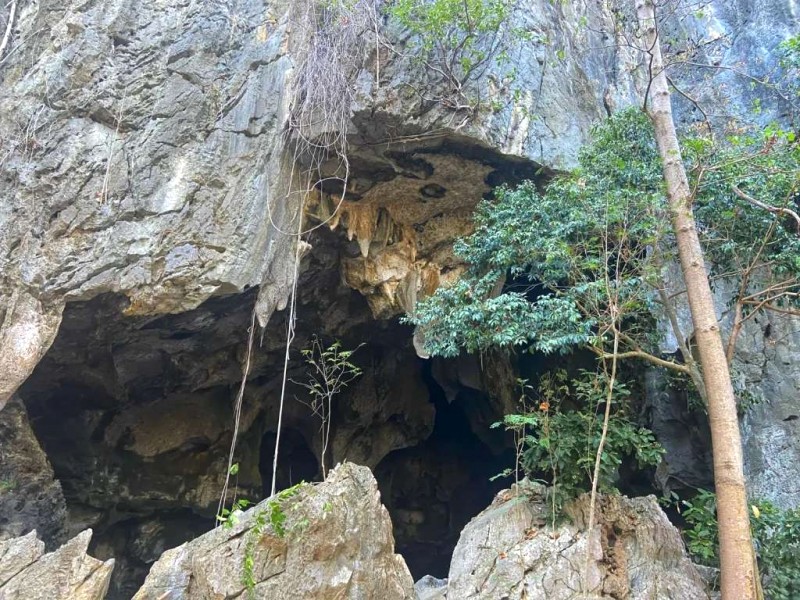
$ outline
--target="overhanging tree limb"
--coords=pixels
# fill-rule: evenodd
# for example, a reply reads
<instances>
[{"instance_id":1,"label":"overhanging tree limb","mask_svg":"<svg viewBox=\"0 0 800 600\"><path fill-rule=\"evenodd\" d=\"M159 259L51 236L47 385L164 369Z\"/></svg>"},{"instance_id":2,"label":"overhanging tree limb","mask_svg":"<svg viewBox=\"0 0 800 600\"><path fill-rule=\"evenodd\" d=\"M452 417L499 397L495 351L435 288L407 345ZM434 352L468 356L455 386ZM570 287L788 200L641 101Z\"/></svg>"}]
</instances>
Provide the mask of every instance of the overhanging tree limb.
<instances>
[{"instance_id":1,"label":"overhanging tree limb","mask_svg":"<svg viewBox=\"0 0 800 600\"><path fill-rule=\"evenodd\" d=\"M800 235L800 214L793 210L783 207L775 207L760 201L745 193L733 184L731 187L734 193L739 197L752 205L774 214L781 214L791 217L795 222L798 235Z\"/></svg>"}]
</instances>

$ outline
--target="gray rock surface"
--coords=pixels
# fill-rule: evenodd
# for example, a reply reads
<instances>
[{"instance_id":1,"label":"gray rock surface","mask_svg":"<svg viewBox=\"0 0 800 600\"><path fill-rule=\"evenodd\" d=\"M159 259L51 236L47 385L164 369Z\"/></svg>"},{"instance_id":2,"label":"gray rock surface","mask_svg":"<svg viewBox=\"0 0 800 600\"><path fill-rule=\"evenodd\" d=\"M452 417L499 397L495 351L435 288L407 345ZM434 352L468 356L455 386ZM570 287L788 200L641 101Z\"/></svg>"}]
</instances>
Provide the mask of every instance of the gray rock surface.
<instances>
[{"instance_id":1,"label":"gray rock surface","mask_svg":"<svg viewBox=\"0 0 800 600\"><path fill-rule=\"evenodd\" d=\"M75 537L53 552L44 555L44 545L33 532L21 537L0 542L0 600L104 600L114 565L113 559L103 562L88 556L87 551L92 534L91 530L86 530Z\"/></svg>"},{"instance_id":2,"label":"gray rock surface","mask_svg":"<svg viewBox=\"0 0 800 600\"><path fill-rule=\"evenodd\" d=\"M285 306L295 273L296 227L305 207L309 225L329 218L337 193L324 187L306 207L294 163L290 98L304 29L293 22L287 0L164 3L156 0L41 0L19 3L9 47L0 59L0 409L40 363L24 398L52 443L51 457L59 456L76 523L99 525L123 517L133 539L158 509L209 510L218 492L230 433L231 391L237 384L250 307L255 302L261 325ZM397 51L367 57L354 77L354 100L348 115L351 171L347 197L329 231L316 230L310 252L304 242L299 304L308 329L297 341L314 329L335 337L374 316L383 320L413 306L417 297L458 276L461 266L450 248L455 237L469 231L471 210L492 185L543 176L572 164L594 121L637 100L643 79L635 57L613 47L611 16L595 4L522 0L517 18L533 39L511 50L511 63L519 68L515 83L493 68L471 90L493 106L473 116L425 101L426 82L401 31L385 32ZM677 66L674 75L723 118L748 112L756 99L763 100L758 122L787 110L736 69L761 77L775 68L777 43L799 28L793 0L718 0L672 24L677 34L703 43L702 61L725 68ZM343 405L332 453L376 464L390 451L417 443L430 432L432 415L412 368L391 357L353 395L356 416ZM773 362L761 363L759 340L748 363L781 410L753 412L745 426L751 477L776 498L776 470L795 466L795 354L782 335L763 348ZM250 492L262 485L257 463L262 434L273 423L285 320L273 321L256 356L246 397L241 482ZM287 424L316 455L316 428L299 402L287 409ZM381 377L406 377L405 395L415 395L413 420L381 386ZM340 279L366 297L370 311L348 309L358 303L339 286ZM136 553L149 561L168 537L156 535ZM698 117L690 102L675 97L681 119L687 124ZM476 433L490 416L476 409L469 416ZM240 294L231 304L197 307L227 294ZM115 514L117 497L124 499L131 514ZM384 327L365 335L396 336L398 330ZM336 175L336 169L323 164L323 176ZM60 331L53 353L40 362Z\"/></svg>"},{"instance_id":3,"label":"gray rock surface","mask_svg":"<svg viewBox=\"0 0 800 600\"><path fill-rule=\"evenodd\" d=\"M53 470L30 425L27 413L22 402L15 398L0 413L0 540L12 538L37 530L50 546L61 541L66 515L66 506L60 483L54 479Z\"/></svg>"},{"instance_id":4,"label":"gray rock surface","mask_svg":"<svg viewBox=\"0 0 800 600\"><path fill-rule=\"evenodd\" d=\"M745 322L738 338L731 368L737 399L743 414L740 421L748 492L751 498L768 500L783 508L792 508L800 505L800 401L800 318L771 311L763 311ZM687 411L667 398L661 405L653 408L655 425L666 435L666 459L668 474L691 486L709 487L709 482L703 483L703 472L710 473L710 446L704 448L698 442L697 424L676 416ZM714 286L714 300L724 340L730 334L734 316L730 304L738 289L738 282L718 279ZM692 331L691 316L684 295L677 303L677 316L684 335ZM663 350L668 353L677 351L677 343L666 323L662 322L664 334ZM669 269L669 287L677 291L680 287L674 282L681 281L676 265ZM655 403L662 392L650 393ZM693 463L692 457L701 457Z\"/></svg>"},{"instance_id":5,"label":"gray rock surface","mask_svg":"<svg viewBox=\"0 0 800 600\"><path fill-rule=\"evenodd\" d=\"M0 333L3 367L0 382L0 401L4 400L30 371L52 340L64 301L92 297L111 290L128 294L131 314L178 312L198 305L211 295L263 283L262 317L282 303L291 275L294 237L276 235L276 227L287 226L298 210L283 197L289 187L281 134L286 122L286 78L291 62L286 53L286 19L278 23L272 15L285 16L285 5L254 0L232 6L216 3L162 3L119 0L99 5L49 1L21 4L14 29L15 50L3 59L0 89L0 274Z\"/></svg>"},{"instance_id":6,"label":"gray rock surface","mask_svg":"<svg viewBox=\"0 0 800 600\"><path fill-rule=\"evenodd\" d=\"M800 385L800 319L772 313L753 318L743 330L737 348L736 362L747 389L760 402L748 408L742 420L742 432L748 490L751 497L767 499L783 508L794 508L800 505Z\"/></svg>"},{"instance_id":7,"label":"gray rock surface","mask_svg":"<svg viewBox=\"0 0 800 600\"><path fill-rule=\"evenodd\" d=\"M414 588L416 595L416 600L445 600L447 591L447 579L438 579L429 575L428 574L415 583Z\"/></svg>"},{"instance_id":8,"label":"gray rock surface","mask_svg":"<svg viewBox=\"0 0 800 600\"><path fill-rule=\"evenodd\" d=\"M270 517L274 512L269 499L242 514L231 529L220 527L188 543L164 553L154 566L134 600L161 598L165 600L215 600L219 598L247 598L250 590L242 581L246 559L252 559L252 593L254 597L278 600L327 600L334 598L365 600L376 598L398 600L414 598L413 581L402 558L395 554L389 515L381 504L376 482L368 468L345 463L330 472L326 481L315 486L303 486L295 497L278 501L281 513L286 516L284 536L270 525ZM260 532L255 524L259 519L266 522Z\"/></svg>"},{"instance_id":9,"label":"gray rock surface","mask_svg":"<svg viewBox=\"0 0 800 600\"><path fill-rule=\"evenodd\" d=\"M501 493L490 507L473 519L464 530L454 553L448 580L447 598L460 600L477 599L494 600L499 598L548 600L629 598L633 600L697 600L709 598L704 582L687 556L679 533L669 521L653 496L632 499L620 496L603 496L598 501L597 524L590 534L585 532L588 515L588 497L582 497L566 509L572 523L550 528L548 507L541 496L527 497L508 490ZM542 488L524 486L530 493L539 494Z\"/></svg>"},{"instance_id":10,"label":"gray rock surface","mask_svg":"<svg viewBox=\"0 0 800 600\"><path fill-rule=\"evenodd\" d=\"M150 315L188 310L213 295L261 284L258 310L263 325L274 309L284 307L293 275L296 222L303 194L293 193L292 154L286 147L293 73L304 28L290 20L291 4L280 0L245 0L236 4L115 0L99 5L47 0L19 4L9 49L0 65L0 290L0 402L5 402L32 370L54 338L64 303L112 291L129 297L128 314ZM520 4L516 24L528 31L532 39L509 49L518 74L512 83L502 70L490 69L473 87L493 109L480 112L474 119L424 100L427 75L416 65L403 37L387 32L397 52L369 58L355 75L350 135L353 156L374 157L393 144L404 152L443 147L449 140L473 145L473 157L491 151L552 169L571 165L592 124L612 110L635 102L642 78L635 56L613 48L611 15L595 5L526 0ZM798 25L790 0L758 2L712 2L702 16L684 15L679 29L694 41L715 40L702 46L713 63L736 67L743 62L758 75L775 66L774 47ZM346 269L352 286L366 292L378 287L390 299L373 305L377 315L397 312L409 300L436 283L441 264L422 247L436 236L414 240L425 261L400 245ZM699 68L684 71L717 109L741 113L751 106L750 80L731 71ZM448 218L476 203L483 186L473 185L472 197L449 196ZM481 173L479 165L460 166L451 160L461 179ZM406 229L418 225L389 210L389 222ZM383 167L374 162L360 163L373 173ZM450 238L462 229L450 222ZM379 221L376 204L366 211ZM397 188L401 201L411 197Z\"/></svg>"}]
</instances>

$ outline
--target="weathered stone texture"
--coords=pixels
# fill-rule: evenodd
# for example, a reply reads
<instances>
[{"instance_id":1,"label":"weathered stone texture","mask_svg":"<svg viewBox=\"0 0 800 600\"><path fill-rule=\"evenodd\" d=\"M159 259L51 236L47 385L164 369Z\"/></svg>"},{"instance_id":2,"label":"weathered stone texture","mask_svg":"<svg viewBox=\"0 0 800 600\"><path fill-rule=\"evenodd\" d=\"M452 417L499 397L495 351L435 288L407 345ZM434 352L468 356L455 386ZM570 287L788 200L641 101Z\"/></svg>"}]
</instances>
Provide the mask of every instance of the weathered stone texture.
<instances>
[{"instance_id":1,"label":"weathered stone texture","mask_svg":"<svg viewBox=\"0 0 800 600\"><path fill-rule=\"evenodd\" d=\"M567 510L572 522L553 529L549 527L551 516L546 502L540 497L529 498L507 490L499 495L494 504L473 519L464 530L454 553L448 580L447 597L456 600L505 598L511 600L529 598L555 600L628 598L632 600L698 600L709 598L704 583L687 556L680 535L658 505L654 496L630 499L622 496L602 496L598 503L595 529L585 532L588 516L588 496L575 501ZM541 489L524 487L528 492L539 493Z\"/></svg>"},{"instance_id":2,"label":"weathered stone texture","mask_svg":"<svg viewBox=\"0 0 800 600\"><path fill-rule=\"evenodd\" d=\"M114 565L114 560L100 561L89 556L87 552L92 534L91 530L86 530L53 552L44 555L44 544L36 538L36 533L32 532L25 536L0 542L0 600L104 600Z\"/></svg>"},{"instance_id":3,"label":"weathered stone texture","mask_svg":"<svg viewBox=\"0 0 800 600\"><path fill-rule=\"evenodd\" d=\"M381 504L376 482L367 468L345 463L332 470L324 483L303 487L295 497L280 501L280 509L286 517L285 534L281 536L270 524L270 499L241 514L238 522L230 529L221 527L177 548L165 552L153 567L144 585L135 596L134 600L157 598L172 600L215 600L219 598L246 599L250 591L243 581L246 557L252 558L252 595L257 598L311 600L318 599L369 600L375 598L390 600L414 599L413 582L403 559L394 552L391 524L387 511ZM254 526L258 518L267 522L260 532Z\"/></svg>"},{"instance_id":4,"label":"weathered stone texture","mask_svg":"<svg viewBox=\"0 0 800 600\"><path fill-rule=\"evenodd\" d=\"M61 541L65 526L66 506L60 483L54 479L53 470L30 425L27 413L21 401L15 398L0 412L0 539L13 538L37 530L50 546Z\"/></svg>"}]
</instances>

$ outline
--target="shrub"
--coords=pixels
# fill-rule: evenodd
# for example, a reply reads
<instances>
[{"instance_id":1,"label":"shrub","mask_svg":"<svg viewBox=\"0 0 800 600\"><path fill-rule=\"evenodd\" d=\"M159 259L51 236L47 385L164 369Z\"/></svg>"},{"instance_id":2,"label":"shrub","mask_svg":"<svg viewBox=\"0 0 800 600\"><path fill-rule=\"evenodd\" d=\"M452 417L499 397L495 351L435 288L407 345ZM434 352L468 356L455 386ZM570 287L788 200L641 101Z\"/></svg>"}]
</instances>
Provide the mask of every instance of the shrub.
<instances>
[{"instance_id":1,"label":"shrub","mask_svg":"<svg viewBox=\"0 0 800 600\"><path fill-rule=\"evenodd\" d=\"M793 600L800 597L800 508L784 510L778 508L768 501L760 500L751 505L750 519L765 595L768 600ZM689 551L699 563L710 566L719 566L719 545L716 514L716 498L712 492L701 490L693 499L683 501L683 515L690 527L684 531Z\"/></svg>"},{"instance_id":2,"label":"shrub","mask_svg":"<svg viewBox=\"0 0 800 600\"><path fill-rule=\"evenodd\" d=\"M602 428L602 408L605 403L608 383L606 375L583 371L579 377L570 381L565 371L559 370L544 375L541 380L534 409L521 414L507 415L502 422L493 426L504 425L507 429L521 434L522 444L520 463L526 475L532 478L545 474L550 479L553 510L554 514L559 512L563 502L591 489L591 477ZM598 490L608 493L614 493L619 468L625 458L634 458L641 468L657 465L663 452L650 430L636 425L625 412L626 401L630 393L625 383L617 381L616 385L611 416L598 479Z\"/></svg>"}]
</instances>

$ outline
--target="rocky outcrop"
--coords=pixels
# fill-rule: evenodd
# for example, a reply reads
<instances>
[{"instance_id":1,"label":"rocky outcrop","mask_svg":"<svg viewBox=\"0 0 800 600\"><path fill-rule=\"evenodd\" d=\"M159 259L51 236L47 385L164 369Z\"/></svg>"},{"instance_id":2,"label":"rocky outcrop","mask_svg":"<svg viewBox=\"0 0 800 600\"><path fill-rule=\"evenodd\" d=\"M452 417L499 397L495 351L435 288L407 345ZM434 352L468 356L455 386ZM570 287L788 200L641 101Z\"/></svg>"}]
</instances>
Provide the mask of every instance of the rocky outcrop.
<instances>
[{"instance_id":1,"label":"rocky outcrop","mask_svg":"<svg viewBox=\"0 0 800 600\"><path fill-rule=\"evenodd\" d=\"M0 59L0 408L18 390L66 496L73 531L93 526L96 549L137 575L113 593L126 600L156 555L208 526L227 466L235 392L240 382L252 307L262 326L284 306L297 274L299 315L294 348L303 348L313 332L351 347L370 341L356 357L366 374L334 406L331 460L361 460L386 478L387 501L408 535L429 534L425 548L446 537L439 559L449 552L468 511L485 506L486 474L506 445L485 430L514 400L477 380L514 378L491 365L434 366L433 376L479 438L474 455L464 451L464 437L406 452L449 427L435 421L431 388L409 349L410 330L389 321L437 286L457 278L462 267L452 250L452 239L469 231L471 210L495 186L528 178L543 182L556 170L571 166L594 121L636 100L642 73L625 49L614 49L612 16L597 4L522 0L515 18L529 38L510 52L516 81L492 67L473 86L485 105L475 112L437 103L405 34L382 20L391 53L367 31L359 35L351 104L344 118L349 154L348 185L341 185L338 161L319 163L323 180L309 192L298 174L309 166L308 157L298 156L291 102L308 23L297 22L296 3L277 0L166 3L152 0L18 2L9 45ZM674 82L690 81L694 95L722 116L746 113L761 91L734 70L744 62L760 77L775 67L775 46L797 27L797 14L788 0L716 1L680 18L674 39L701 42L703 60L726 69L675 66ZM279 312L259 334L247 383L237 452L240 490L260 498L278 409L287 319ZM318 475L319 435L298 386L290 386L284 419L289 447L280 474L285 484ZM777 384L767 392L783 395L780 423L763 413L767 429L749 420L748 457L770 473L794 465L792 385ZM20 533L57 501L55 488L36 476L44 497L20 486L0 497L0 511L10 511L8 535ZM698 116L690 102L677 96L678 112L687 124ZM763 378L787 377L791 363L760 369ZM764 98L761 120L781 113L782 107ZM303 378L302 358L291 355L289 377ZM765 456L757 456L761 435L775 442ZM784 341L775 341L775 360L786 361ZM300 243L296 231L303 217L309 232ZM39 522L42 534L56 527Z\"/></svg>"},{"instance_id":2,"label":"rocky outcrop","mask_svg":"<svg viewBox=\"0 0 800 600\"><path fill-rule=\"evenodd\" d=\"M679 533L666 517L653 496L632 499L621 496L602 496L598 502L597 525L587 534L588 498L584 496L566 509L571 522L550 529L551 515L538 487L520 486L520 495L510 490L501 493L492 505L472 520L464 530L454 552L447 588L447 597L454 600L546 598L550 600L567 600L589 598L599 600L625 599L636 600L700 600L709 597L704 582L687 556Z\"/></svg>"},{"instance_id":3,"label":"rocky outcrop","mask_svg":"<svg viewBox=\"0 0 800 600\"><path fill-rule=\"evenodd\" d=\"M305 195L296 179L292 115L293 79L309 28L289 3L272 0L244 0L233 8L217 3L170 4L117 0L96 5L48 0L18 5L0 75L0 185L0 402L5 402L35 366L54 338L65 303L116 291L128 297L127 314L152 315L189 310L209 297L259 285L258 317L263 326L275 308L284 308L294 275L295 243ZM352 77L352 104L344 118L351 156L347 192L341 202L331 202L341 191L319 186L320 207L305 207L325 220L338 205L335 220L358 245L358 251L341 263L347 283L368 295L375 315L393 315L458 271L448 246L468 225L468 213L490 186L571 165L592 124L612 110L636 102L643 78L637 58L612 44L613 14L598 6L527 0L521 2L514 23L529 36L508 50L517 75L512 80L503 69L488 69L470 90L488 107L473 113L429 100L436 96L401 31L385 31L394 52L372 53L371 24L350 51L360 60ZM696 41L711 65L736 65L743 60L761 76L775 65L774 47L797 26L797 16L787 0L712 4L680 19L678 37ZM747 112L755 95L748 79L729 69L679 69L674 77L695 82L695 97L709 102L719 114ZM781 109L765 100L763 120ZM682 112L691 121L693 106ZM498 176L499 162L509 167Z\"/></svg>"},{"instance_id":4,"label":"rocky outcrop","mask_svg":"<svg viewBox=\"0 0 800 600\"><path fill-rule=\"evenodd\" d=\"M745 321L737 339L731 370L739 408L748 492L751 498L768 500L784 509L800 506L800 439L797 434L800 427L800 368L800 317L764 309ZM665 459L659 469L659 479L663 487L712 487L709 435L707 431L707 420L701 407L689 408L685 397L665 391L665 382L654 372L650 372L647 384L652 427L666 450ZM739 282L719 278L714 284L714 301L724 340L733 328L734 312L731 299L737 296ZM692 332L691 314L684 295L676 294L679 325L683 332ZM671 329L663 317L661 324L663 335L662 350L668 353L677 352L678 346ZM668 269L668 284L673 293L682 291L677 264Z\"/></svg>"},{"instance_id":5,"label":"rocky outcrop","mask_svg":"<svg viewBox=\"0 0 800 600\"><path fill-rule=\"evenodd\" d=\"M800 319L774 313L768 313L752 319L743 330L737 348L735 363L742 378L741 387L747 390L755 403L747 407L742 422L742 432L748 492L753 498L767 499L785 509L800 507L800 382Z\"/></svg>"},{"instance_id":6,"label":"rocky outcrop","mask_svg":"<svg viewBox=\"0 0 800 600\"><path fill-rule=\"evenodd\" d=\"M283 151L287 96L286 78L292 61L287 55L285 6L253 0L237 5L235 12L220 4L181 5L121 0L92 7L79 2L21 3L14 24L14 51L3 59L0 90L0 178L3 200L0 212L0 320L1 360L0 403L22 382L52 341L64 303L116 290L129 296L129 314L160 314L191 309L212 295L264 283L260 307L264 321L275 307L283 305L293 273L294 237L276 235L298 217L298 207L284 201L290 180Z\"/></svg>"},{"instance_id":7,"label":"rocky outcrop","mask_svg":"<svg viewBox=\"0 0 800 600\"><path fill-rule=\"evenodd\" d=\"M108 598L129 600L160 553L211 529L224 477L233 428L232 391L240 386L250 317L255 292L210 299L194 310L158 318L119 315L125 299L113 294L67 305L62 330L47 356L20 390L34 430L64 491L71 531L93 528L92 555L118 561ZM446 396L428 374L432 365L415 357L408 328L388 321L372 321L365 298L340 284L330 243L334 233L326 231L307 258L309 265L301 277L300 314L288 377L303 382L307 374L299 350L307 347L312 333L339 340L346 349L364 344L352 357L364 373L335 398L327 465L348 460L374 468L394 523L398 547L413 553L413 573L446 574L450 554L463 524L490 501L497 489L487 479L507 466L503 432L486 429L485 423L498 420L501 414L481 389L480 363L470 362L460 369L461 377L449 380ZM254 350L240 419L236 455L239 494L255 502L263 498L270 484L285 342L283 335L267 332ZM320 424L308 406L307 391L290 381L284 411L277 489L320 478ZM9 508L31 500L10 490ZM283 313L273 317L276 330L285 324ZM425 513L425 527L417 523L420 512ZM501 380L492 372L492 383L496 388ZM425 540L410 537L423 531Z\"/></svg>"},{"instance_id":8,"label":"rocky outcrop","mask_svg":"<svg viewBox=\"0 0 800 600\"><path fill-rule=\"evenodd\" d=\"M66 506L60 483L54 479L53 470L30 425L26 409L19 399L14 399L0 413L0 540L20 536L36 529L50 546L61 541L66 515Z\"/></svg>"},{"instance_id":9,"label":"rocky outcrop","mask_svg":"<svg viewBox=\"0 0 800 600\"><path fill-rule=\"evenodd\" d=\"M414 598L413 582L403 559L395 554L391 525L387 511L381 504L376 482L367 468L345 463L332 470L324 483L299 487L291 494L278 495L239 515L238 521L230 528L220 527L188 543L164 553L154 566L134 600L161 598L173 600L214 600L218 598L243 599L250 597L276 599L328 600L334 598L365 600L375 598L398 600Z\"/></svg>"},{"instance_id":10,"label":"rocky outcrop","mask_svg":"<svg viewBox=\"0 0 800 600\"><path fill-rule=\"evenodd\" d=\"M91 530L86 530L53 552L44 554L44 543L38 540L35 531L21 537L0 542L0 600L104 600L114 565L114 560L100 561L89 556L87 550L92 534Z\"/></svg>"}]
</instances>

